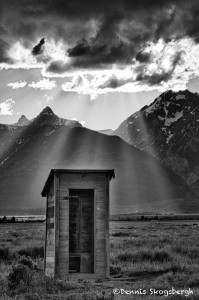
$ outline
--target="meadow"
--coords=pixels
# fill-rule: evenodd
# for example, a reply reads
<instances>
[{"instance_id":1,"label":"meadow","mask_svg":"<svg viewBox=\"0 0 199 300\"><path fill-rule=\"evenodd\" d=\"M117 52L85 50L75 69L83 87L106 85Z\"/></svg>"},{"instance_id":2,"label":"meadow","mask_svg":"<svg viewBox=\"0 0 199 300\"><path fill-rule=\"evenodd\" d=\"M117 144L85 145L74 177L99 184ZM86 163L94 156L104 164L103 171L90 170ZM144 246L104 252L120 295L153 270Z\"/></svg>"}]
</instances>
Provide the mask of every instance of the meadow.
<instances>
[{"instance_id":1,"label":"meadow","mask_svg":"<svg viewBox=\"0 0 199 300\"><path fill-rule=\"evenodd\" d=\"M94 299L98 300L125 299L157 299L182 300L184 299L199 300L199 221L178 220L176 221L110 221L110 268L111 276L110 280L104 281L68 280L62 281L47 277L42 270L43 264L45 229L45 223L10 223L0 224L0 299L4 300L15 299L25 300L62 299L76 300L81 299L90 300ZM167 292L173 288L176 290L190 290L194 294L174 295L167 295ZM156 295L152 294L150 289L156 290ZM117 295L114 295L113 289L116 289Z\"/></svg>"}]
</instances>

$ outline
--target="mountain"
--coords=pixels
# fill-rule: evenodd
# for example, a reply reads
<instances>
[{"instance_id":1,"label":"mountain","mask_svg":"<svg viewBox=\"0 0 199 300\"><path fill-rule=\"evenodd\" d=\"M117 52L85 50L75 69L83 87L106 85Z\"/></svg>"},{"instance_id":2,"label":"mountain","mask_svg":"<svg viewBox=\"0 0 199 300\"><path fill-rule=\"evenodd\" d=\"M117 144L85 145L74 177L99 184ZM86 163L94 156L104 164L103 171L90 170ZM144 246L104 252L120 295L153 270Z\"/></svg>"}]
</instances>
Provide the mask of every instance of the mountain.
<instances>
[{"instance_id":1,"label":"mountain","mask_svg":"<svg viewBox=\"0 0 199 300\"><path fill-rule=\"evenodd\" d=\"M17 123L13 124L15 126L24 126L29 125L31 121L27 119L23 114L19 119Z\"/></svg>"},{"instance_id":2,"label":"mountain","mask_svg":"<svg viewBox=\"0 0 199 300\"><path fill-rule=\"evenodd\" d=\"M120 137L130 144L151 154L179 175L190 187L196 198L199 193L199 94L191 92L187 90L178 92L174 92L170 90L159 96L151 105L143 107L141 110L135 113L125 120L112 134Z\"/></svg>"},{"instance_id":3,"label":"mountain","mask_svg":"<svg viewBox=\"0 0 199 300\"><path fill-rule=\"evenodd\" d=\"M107 135L111 135L113 132L113 130L111 129L103 129L105 130L100 130L97 132L102 133Z\"/></svg>"},{"instance_id":4,"label":"mountain","mask_svg":"<svg viewBox=\"0 0 199 300\"><path fill-rule=\"evenodd\" d=\"M46 124L58 126L65 125L63 126L68 126L72 128L73 127L82 127L82 126L78 121L65 119L61 118L60 118L56 115L54 113L51 108L47 106L47 107L43 109L41 113L34 119L33 120L34 125L46 125Z\"/></svg>"},{"instance_id":5,"label":"mountain","mask_svg":"<svg viewBox=\"0 0 199 300\"><path fill-rule=\"evenodd\" d=\"M41 191L51 168L111 168L115 169L116 178L111 181L111 213L123 213L140 211L171 212L175 212L182 213L199 211L199 203L194 199L187 201L185 196L190 192L188 185L178 176L172 171L165 167L149 154L143 152L128 144L117 136L109 136L78 126L71 127L71 122L69 126L62 125L58 125L56 116L47 108L27 126L13 128L12 131L0 126L0 141L4 140L9 141L1 154L0 165L0 194L1 212L11 209L22 213L24 211L39 211L43 212L45 207L45 199L41 198Z\"/></svg>"},{"instance_id":6,"label":"mountain","mask_svg":"<svg viewBox=\"0 0 199 300\"><path fill-rule=\"evenodd\" d=\"M76 127L82 127L82 125L77 121L60 118L56 115L54 113L49 106L43 109L39 115L35 119L29 120L23 115L19 118L18 122L10 125L0 124L0 166L3 160L7 160L14 152L19 150L32 136L24 136L24 132L26 132L27 127L31 125L31 128L35 126L37 127L44 126L66 126L71 128ZM48 133L49 135L52 133Z\"/></svg>"}]
</instances>

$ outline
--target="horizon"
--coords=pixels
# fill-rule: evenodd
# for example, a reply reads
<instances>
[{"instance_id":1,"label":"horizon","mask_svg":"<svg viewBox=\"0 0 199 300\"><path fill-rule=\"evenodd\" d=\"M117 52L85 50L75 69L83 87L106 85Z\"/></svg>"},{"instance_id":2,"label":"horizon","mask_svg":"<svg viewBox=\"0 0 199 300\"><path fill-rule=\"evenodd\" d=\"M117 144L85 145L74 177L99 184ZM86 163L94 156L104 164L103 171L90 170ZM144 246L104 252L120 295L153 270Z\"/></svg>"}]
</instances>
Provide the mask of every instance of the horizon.
<instances>
[{"instance_id":1,"label":"horizon","mask_svg":"<svg viewBox=\"0 0 199 300\"><path fill-rule=\"evenodd\" d=\"M94 125L92 122L90 126L89 122L88 122L80 120L79 119L75 117L71 118L67 117L67 114L63 114L63 111L58 110L58 113L55 113L56 107L51 107L54 106L48 103L38 111L33 114L31 114L32 118L28 118L26 114L21 113L14 116L15 117L15 121L13 121L13 115L12 115L7 120L7 118L1 121L2 117L1 115L0 118L0 123L2 124L9 125L13 125L18 122L18 121L22 116L26 117L28 121L31 121L39 115L44 109L48 107L52 110L54 114L60 118L66 119L69 120L74 120L79 122L83 127L96 131L109 130L113 130L113 131L117 129L121 123L129 117L136 112L140 110L145 106L150 106L156 98L160 97L159 96L168 91L164 91L166 92L156 94L158 95L153 99L149 100L151 101L145 101L142 106L140 103L135 107L138 109L133 109L132 105L132 112L128 111L126 111L121 116L120 114L120 119L117 119L117 125L111 127L112 121L111 119L110 121L110 125L109 127L101 125L103 127L99 128L98 126L99 126L97 122L96 121ZM199 93L199 89L198 92L196 92L193 88L191 89L185 89L193 93L198 93ZM181 90L177 92L183 92L186 90ZM176 91L172 91L175 92L176 94Z\"/></svg>"}]
</instances>

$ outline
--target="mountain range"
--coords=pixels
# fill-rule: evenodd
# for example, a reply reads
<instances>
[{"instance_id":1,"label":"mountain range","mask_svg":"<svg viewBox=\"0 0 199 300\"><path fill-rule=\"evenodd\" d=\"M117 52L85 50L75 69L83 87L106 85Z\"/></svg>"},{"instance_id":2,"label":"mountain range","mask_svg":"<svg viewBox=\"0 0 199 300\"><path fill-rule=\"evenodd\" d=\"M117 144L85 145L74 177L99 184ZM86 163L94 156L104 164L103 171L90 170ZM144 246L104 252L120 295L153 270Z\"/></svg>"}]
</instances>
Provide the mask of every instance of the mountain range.
<instances>
[{"instance_id":1,"label":"mountain range","mask_svg":"<svg viewBox=\"0 0 199 300\"><path fill-rule=\"evenodd\" d=\"M189 124L179 123L181 119L185 117L185 101L188 96L197 98L198 96L187 91L176 94L170 91L163 94L150 105L135 113L122 123L116 131L112 132L110 130L98 132L85 128L77 121L62 119L55 115L51 109L47 106L35 119L28 121L24 115L13 125L0 124L0 197L1 205L0 210L1 214L6 211L13 210L19 213L35 211L43 213L45 206L45 200L41 198L41 191L51 168L107 168L115 169L116 178L111 181L111 214L141 211L188 213L199 211L199 205L197 199L197 180L195 176L198 171L194 169L197 158L197 141L193 139L189 140L189 136L182 138L180 132L191 131L190 126L195 124L190 116ZM182 146L187 140L186 154L190 153L185 162L186 170L181 172L169 164L169 157L179 164L182 157L183 150L177 148L179 142ZM177 146L169 147L176 138ZM194 107L191 106L190 112L195 112ZM175 138L174 129L178 133ZM191 176L191 170L196 173ZM177 123L177 129L174 128Z\"/></svg>"},{"instance_id":2,"label":"mountain range","mask_svg":"<svg viewBox=\"0 0 199 300\"><path fill-rule=\"evenodd\" d=\"M159 160L163 164L168 167L181 177L189 186L196 197L199 193L199 94L191 92L187 90L178 92L174 92L169 90L158 97L151 105L143 107L141 110L133 114L122 123L112 134L120 137L130 144L141 150L143 150L149 153Z\"/></svg>"}]
</instances>

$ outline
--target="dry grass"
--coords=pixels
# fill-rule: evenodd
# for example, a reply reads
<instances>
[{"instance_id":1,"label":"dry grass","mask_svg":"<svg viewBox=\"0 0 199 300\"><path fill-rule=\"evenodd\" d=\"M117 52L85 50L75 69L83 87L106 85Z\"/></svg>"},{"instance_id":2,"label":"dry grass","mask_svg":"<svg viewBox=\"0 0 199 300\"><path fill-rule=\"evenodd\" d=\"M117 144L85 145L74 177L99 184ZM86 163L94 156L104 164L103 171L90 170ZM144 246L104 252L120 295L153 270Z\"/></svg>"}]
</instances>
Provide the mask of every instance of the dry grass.
<instances>
[{"instance_id":1,"label":"dry grass","mask_svg":"<svg viewBox=\"0 0 199 300\"><path fill-rule=\"evenodd\" d=\"M126 276L131 276L149 273L172 272L176 273L181 272L187 272L190 274L199 272L199 264L198 260L199 254L199 240L196 235L199 235L199 223L193 226L193 222L163 222L159 223L149 222L134 222L134 227L130 226L128 222L119 223L115 222L112 227L111 250L111 264L114 269L114 265L122 270L119 275Z\"/></svg>"},{"instance_id":2,"label":"dry grass","mask_svg":"<svg viewBox=\"0 0 199 300\"><path fill-rule=\"evenodd\" d=\"M180 289L187 288L191 288L195 293L189 297L181 296L169 296L165 299L174 300L180 300L187 299L194 300L199 299L199 226L199 222L195 221L149 222L111 222L111 240L110 244L111 254L111 270L112 278L117 278L117 281L102 282L72 281L61 282L45 276L41 270L42 266L45 225L41 223L5 224L0 224L0 299L18 299L22 300L53 299L99 299L103 300L118 299L132 299L132 296L125 295L114 297L112 293L113 288L121 288L135 290L140 288L149 291L150 288L163 289L171 289L172 287ZM133 295L133 299L145 299L149 300L154 299L158 300L166 297L163 296L148 296ZM21 254L25 257L30 257L39 267L39 269L32 269L26 258L20 260ZM15 271L16 276L22 276L17 285L10 285L10 278L15 278L10 275ZM133 278L129 281L122 281L126 278ZM25 278L22 274L26 274Z\"/></svg>"}]
</instances>

